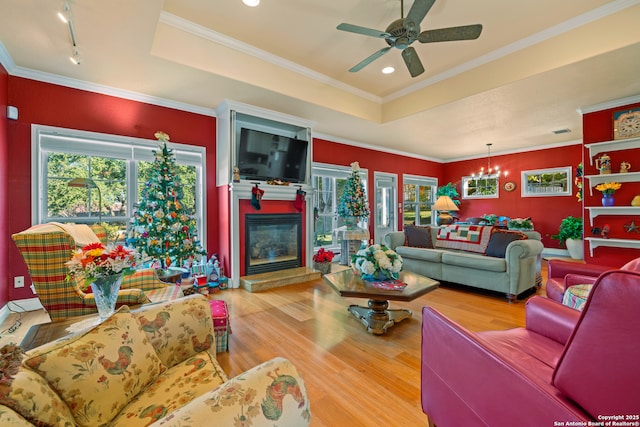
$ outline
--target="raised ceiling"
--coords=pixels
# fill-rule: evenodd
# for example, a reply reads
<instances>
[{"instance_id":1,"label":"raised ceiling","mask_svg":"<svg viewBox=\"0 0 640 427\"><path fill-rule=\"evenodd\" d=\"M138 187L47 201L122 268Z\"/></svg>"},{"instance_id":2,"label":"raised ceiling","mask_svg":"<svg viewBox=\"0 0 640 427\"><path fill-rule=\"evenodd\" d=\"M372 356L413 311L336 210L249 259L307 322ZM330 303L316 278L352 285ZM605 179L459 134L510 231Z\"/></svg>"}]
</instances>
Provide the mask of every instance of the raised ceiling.
<instances>
[{"instance_id":1,"label":"raised ceiling","mask_svg":"<svg viewBox=\"0 0 640 427\"><path fill-rule=\"evenodd\" d=\"M400 0L262 0L260 7L248 8L239 0L212 1L208 0L70 0L71 10L82 62L78 67L67 59L72 50L67 29L56 17L64 1L0 0L0 53L9 73L137 98L152 97L192 106L197 110L213 110L224 98L312 120L316 136L391 150L444 161L485 155L487 142L496 153L571 143L582 139L580 108L622 99L636 99L640 94L640 0L486 1L437 0L422 23L421 30L480 23L484 30L478 40L427 44L413 43L427 71L412 79L395 49L355 74L347 69L386 45L385 40L339 31L335 27L342 22L383 30L400 15ZM380 69L392 65L397 72L385 76ZM571 129L570 133L553 134L558 129ZM405 2L405 15L413 2Z\"/></svg>"}]
</instances>

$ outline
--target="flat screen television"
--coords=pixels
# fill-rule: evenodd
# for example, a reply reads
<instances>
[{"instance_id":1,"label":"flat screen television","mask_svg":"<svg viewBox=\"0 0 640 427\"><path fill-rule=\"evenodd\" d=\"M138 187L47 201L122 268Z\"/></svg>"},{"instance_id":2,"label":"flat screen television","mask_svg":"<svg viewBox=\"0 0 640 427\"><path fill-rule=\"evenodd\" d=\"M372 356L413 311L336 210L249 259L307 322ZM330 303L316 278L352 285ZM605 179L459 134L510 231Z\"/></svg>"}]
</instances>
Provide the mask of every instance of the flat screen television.
<instances>
[{"instance_id":1,"label":"flat screen television","mask_svg":"<svg viewBox=\"0 0 640 427\"><path fill-rule=\"evenodd\" d=\"M241 128L239 141L237 149L237 163L240 173L240 178L246 180L263 180L278 179L294 183L304 183L306 178L308 142L302 140L246 128Z\"/></svg>"}]
</instances>

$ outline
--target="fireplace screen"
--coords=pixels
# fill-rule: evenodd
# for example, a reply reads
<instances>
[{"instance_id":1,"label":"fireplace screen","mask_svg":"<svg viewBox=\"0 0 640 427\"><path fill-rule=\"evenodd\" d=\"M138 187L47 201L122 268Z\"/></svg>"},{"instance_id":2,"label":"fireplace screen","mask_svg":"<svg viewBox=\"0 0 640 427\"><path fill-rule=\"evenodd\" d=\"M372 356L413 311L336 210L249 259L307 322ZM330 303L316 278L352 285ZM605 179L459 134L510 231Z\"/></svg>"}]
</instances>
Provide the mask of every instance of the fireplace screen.
<instances>
[{"instance_id":1,"label":"fireplace screen","mask_svg":"<svg viewBox=\"0 0 640 427\"><path fill-rule=\"evenodd\" d=\"M245 274L248 275L300 267L302 263L301 255L302 241L302 219L300 214L247 214L245 218Z\"/></svg>"}]
</instances>

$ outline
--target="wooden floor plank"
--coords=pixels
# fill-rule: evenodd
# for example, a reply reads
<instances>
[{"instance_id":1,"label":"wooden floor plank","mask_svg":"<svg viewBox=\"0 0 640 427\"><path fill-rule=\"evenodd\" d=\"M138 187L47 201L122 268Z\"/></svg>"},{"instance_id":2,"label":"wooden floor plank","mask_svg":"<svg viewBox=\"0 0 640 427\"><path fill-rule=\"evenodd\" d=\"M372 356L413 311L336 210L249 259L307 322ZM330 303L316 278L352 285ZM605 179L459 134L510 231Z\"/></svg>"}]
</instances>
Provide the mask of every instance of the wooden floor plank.
<instances>
[{"instance_id":1,"label":"wooden floor plank","mask_svg":"<svg viewBox=\"0 0 640 427\"><path fill-rule=\"evenodd\" d=\"M524 325L524 300L509 304L503 294L481 292L455 286L443 286L411 302L391 302L392 307L412 309L413 316L392 327L386 335L378 336L367 333L364 326L347 311L348 304L366 305L366 300L340 297L320 279L255 293L240 289L225 290L211 296L228 302L232 333L229 338L229 352L217 354L221 365L231 378L277 355L290 359L301 373L309 392L313 427L398 425L417 426L427 424L427 418L422 412L420 404L420 357L422 308L430 305L471 331L507 329ZM24 312L21 327L13 334L4 334L0 339L0 345L11 341L19 343L31 324L49 321L45 312ZM6 330L17 316L13 314L0 326L0 330ZM544 288L536 292L544 296Z\"/></svg>"}]
</instances>

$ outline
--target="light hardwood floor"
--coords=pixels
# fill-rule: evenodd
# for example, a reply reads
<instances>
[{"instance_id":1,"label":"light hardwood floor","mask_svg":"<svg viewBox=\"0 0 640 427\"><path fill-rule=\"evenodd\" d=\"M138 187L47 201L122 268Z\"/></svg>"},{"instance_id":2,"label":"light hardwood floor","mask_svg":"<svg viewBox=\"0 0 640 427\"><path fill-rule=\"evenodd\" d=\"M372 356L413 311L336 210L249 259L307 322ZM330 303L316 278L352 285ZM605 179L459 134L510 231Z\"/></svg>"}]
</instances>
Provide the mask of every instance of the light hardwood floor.
<instances>
[{"instance_id":1,"label":"light hardwood floor","mask_svg":"<svg viewBox=\"0 0 640 427\"><path fill-rule=\"evenodd\" d=\"M503 295L482 293L467 289L444 286L409 303L391 302L391 307L410 308L413 312L413 317L393 326L386 335L376 336L367 333L363 325L346 311L349 304L366 304L366 300L341 298L322 279L256 293L249 293L242 289L225 290L213 296L228 302L232 330L229 352L218 354L221 365L230 378L268 359L278 356L289 358L301 373L309 393L312 416L311 426L427 426L427 417L422 413L420 399L420 379L421 309L425 306L432 306L463 326L473 331L509 329L524 326L524 300L509 305ZM21 327L13 334L3 335L0 344L12 341L19 343L31 324L48 321L47 313L35 311L23 314ZM12 325L16 315L12 314L0 327L1 332ZM546 281L546 266L543 262L543 282ZM544 295L544 289L538 289L537 294Z\"/></svg>"}]
</instances>

